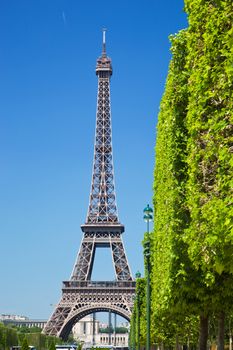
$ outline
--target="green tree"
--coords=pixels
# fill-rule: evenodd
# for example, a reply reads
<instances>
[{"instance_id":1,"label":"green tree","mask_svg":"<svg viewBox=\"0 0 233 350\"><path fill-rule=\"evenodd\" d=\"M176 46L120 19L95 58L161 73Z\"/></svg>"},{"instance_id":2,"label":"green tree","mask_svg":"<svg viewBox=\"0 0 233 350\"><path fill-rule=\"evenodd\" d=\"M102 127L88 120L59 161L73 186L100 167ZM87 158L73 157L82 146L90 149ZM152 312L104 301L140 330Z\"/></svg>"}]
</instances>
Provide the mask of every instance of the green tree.
<instances>
[{"instance_id":1,"label":"green tree","mask_svg":"<svg viewBox=\"0 0 233 350\"><path fill-rule=\"evenodd\" d=\"M25 333L30 333L30 328L26 326L17 326L17 329L18 333L27 334Z\"/></svg>"},{"instance_id":2,"label":"green tree","mask_svg":"<svg viewBox=\"0 0 233 350\"><path fill-rule=\"evenodd\" d=\"M232 197L233 181L232 177L233 163L233 101L232 97L233 87L233 47L232 43L233 3L229 0L185 0L185 8L188 15L189 27L171 38L173 55L159 114L156 148L156 159L154 189L155 225L152 243L152 321L153 329L151 341L175 343L174 335L179 336L182 342L190 322L196 325L196 315L200 315L200 332L199 345L201 349L205 349L208 335L208 319L214 315L218 318L218 349L223 350L224 333L224 316L232 310L233 276L233 214Z\"/></svg>"},{"instance_id":3,"label":"green tree","mask_svg":"<svg viewBox=\"0 0 233 350\"><path fill-rule=\"evenodd\" d=\"M178 35L171 37L173 58L170 64L165 92L161 103L157 129L155 178L154 183L154 214L155 218L154 233L152 237L152 253L151 257L152 271L151 285L152 289L152 324L151 341L172 346L179 342L178 335L180 339L184 337L184 325L180 327L187 320L186 316L191 312L195 315L195 310L198 306L193 283L195 281L200 283L200 276L194 269L187 253L188 246L182 239L183 234L190 221L190 216L185 203L185 187L187 180L186 152L188 133L185 121L189 97L188 90L188 73L186 69L187 51L187 31L181 31Z\"/></svg>"},{"instance_id":4,"label":"green tree","mask_svg":"<svg viewBox=\"0 0 233 350\"><path fill-rule=\"evenodd\" d=\"M25 336L22 342L21 349L22 350L29 350L30 349L28 343L27 339Z\"/></svg>"},{"instance_id":5,"label":"green tree","mask_svg":"<svg viewBox=\"0 0 233 350\"><path fill-rule=\"evenodd\" d=\"M42 328L35 326L29 328L29 333L41 333L42 332Z\"/></svg>"},{"instance_id":6,"label":"green tree","mask_svg":"<svg viewBox=\"0 0 233 350\"><path fill-rule=\"evenodd\" d=\"M0 324L0 349L3 350L9 349L12 346L18 345L18 339L16 330L14 329L10 326L5 326L2 324Z\"/></svg>"},{"instance_id":7,"label":"green tree","mask_svg":"<svg viewBox=\"0 0 233 350\"><path fill-rule=\"evenodd\" d=\"M49 350L56 350L56 347L54 342L51 342L49 346Z\"/></svg>"},{"instance_id":8,"label":"green tree","mask_svg":"<svg viewBox=\"0 0 233 350\"><path fill-rule=\"evenodd\" d=\"M232 40L233 30L232 26L233 14L232 1L194 1L186 0L186 10L189 15L189 31L187 67L190 71L189 84L189 106L186 120L189 133L187 145L187 163L189 174L186 188L187 204L191 217L190 223L185 233L184 240L188 245L188 252L196 270L201 270L205 291L200 297L203 304L203 314L207 315L214 311L218 316L219 329L218 336L218 349L223 350L224 334L224 316L231 308L232 283L233 249L232 231L233 225L232 193L233 185L232 179L233 161L232 153L233 131L233 101L232 97L233 85L233 57Z\"/></svg>"},{"instance_id":9,"label":"green tree","mask_svg":"<svg viewBox=\"0 0 233 350\"><path fill-rule=\"evenodd\" d=\"M139 324L139 330L140 334L139 335L140 347L145 347L146 341L146 301L145 286L146 286L145 282L145 278L137 278L136 289L136 296L134 302L134 306L131 319L130 322L129 343L131 348L135 348L138 344L137 345L138 335L138 322Z\"/></svg>"},{"instance_id":10,"label":"green tree","mask_svg":"<svg viewBox=\"0 0 233 350\"><path fill-rule=\"evenodd\" d=\"M134 308L133 308L131 317L130 321L130 325L129 342L129 348L133 350L135 350L136 346L136 307L134 302Z\"/></svg>"}]
</instances>

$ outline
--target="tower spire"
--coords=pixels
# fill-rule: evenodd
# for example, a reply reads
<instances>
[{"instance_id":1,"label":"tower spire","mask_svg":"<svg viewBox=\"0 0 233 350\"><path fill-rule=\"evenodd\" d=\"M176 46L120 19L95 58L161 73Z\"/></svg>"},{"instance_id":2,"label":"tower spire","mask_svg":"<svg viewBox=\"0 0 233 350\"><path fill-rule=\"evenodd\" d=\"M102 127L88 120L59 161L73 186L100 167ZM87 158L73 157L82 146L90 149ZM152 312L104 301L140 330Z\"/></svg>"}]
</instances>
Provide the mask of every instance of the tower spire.
<instances>
[{"instance_id":1,"label":"tower spire","mask_svg":"<svg viewBox=\"0 0 233 350\"><path fill-rule=\"evenodd\" d=\"M105 57L106 57L106 28L104 28L102 29L103 33L103 37L102 48L102 56Z\"/></svg>"}]
</instances>

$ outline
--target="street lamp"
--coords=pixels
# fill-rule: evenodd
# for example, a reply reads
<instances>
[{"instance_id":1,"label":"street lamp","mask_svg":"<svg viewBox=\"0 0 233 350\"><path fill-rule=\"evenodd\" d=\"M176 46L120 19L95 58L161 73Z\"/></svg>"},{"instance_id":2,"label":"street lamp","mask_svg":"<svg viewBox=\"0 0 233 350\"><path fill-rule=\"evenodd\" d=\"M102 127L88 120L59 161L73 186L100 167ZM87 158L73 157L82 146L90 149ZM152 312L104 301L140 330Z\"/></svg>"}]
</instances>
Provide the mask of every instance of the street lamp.
<instances>
[{"instance_id":1,"label":"street lamp","mask_svg":"<svg viewBox=\"0 0 233 350\"><path fill-rule=\"evenodd\" d=\"M136 317L137 327L137 350L140 350L140 306L139 293L138 291L136 295L137 309L136 307L137 313ZM141 277L141 274L138 270L135 275L136 279L137 279Z\"/></svg>"},{"instance_id":2,"label":"street lamp","mask_svg":"<svg viewBox=\"0 0 233 350\"><path fill-rule=\"evenodd\" d=\"M150 301L150 249L149 228L149 222L153 220L153 210L148 204L146 208L143 211L144 215L143 218L144 220L147 224L147 229L146 240L144 243L144 255L146 263L146 315L147 327L146 346L146 350L150 350L150 310L151 306Z\"/></svg>"},{"instance_id":3,"label":"street lamp","mask_svg":"<svg viewBox=\"0 0 233 350\"><path fill-rule=\"evenodd\" d=\"M149 233L149 221L150 223L153 219L153 210L149 205L148 203L147 205L144 209L143 212L144 214L143 218L146 223L147 221L147 233Z\"/></svg>"}]
</instances>

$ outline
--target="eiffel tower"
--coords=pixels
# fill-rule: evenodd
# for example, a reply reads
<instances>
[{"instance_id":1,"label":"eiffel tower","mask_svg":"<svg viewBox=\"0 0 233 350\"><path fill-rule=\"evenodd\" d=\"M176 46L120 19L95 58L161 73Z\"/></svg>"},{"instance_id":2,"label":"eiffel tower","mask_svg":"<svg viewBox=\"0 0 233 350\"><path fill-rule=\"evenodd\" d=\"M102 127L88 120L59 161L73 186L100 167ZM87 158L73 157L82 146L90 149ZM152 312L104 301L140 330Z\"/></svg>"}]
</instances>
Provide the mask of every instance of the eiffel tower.
<instances>
[{"instance_id":1,"label":"eiffel tower","mask_svg":"<svg viewBox=\"0 0 233 350\"><path fill-rule=\"evenodd\" d=\"M110 106L110 78L112 74L112 70L111 59L107 56L106 52L105 29L103 33L102 55L97 59L96 74L98 77L98 91L94 156L91 190L87 216L85 224L81 226L83 232L83 236L79 252L69 281L63 281L62 295L61 299L43 330L44 334L56 336L66 339L70 333L74 324L86 315L100 311L110 311L123 317L128 320L130 319L135 291L135 282L133 279L127 259L122 239L122 234L124 231L124 226L119 222L116 203L113 166L112 147L111 115ZM106 247L110 248L115 272L115 281L92 281L91 278L96 249L98 247Z\"/></svg>"}]
</instances>

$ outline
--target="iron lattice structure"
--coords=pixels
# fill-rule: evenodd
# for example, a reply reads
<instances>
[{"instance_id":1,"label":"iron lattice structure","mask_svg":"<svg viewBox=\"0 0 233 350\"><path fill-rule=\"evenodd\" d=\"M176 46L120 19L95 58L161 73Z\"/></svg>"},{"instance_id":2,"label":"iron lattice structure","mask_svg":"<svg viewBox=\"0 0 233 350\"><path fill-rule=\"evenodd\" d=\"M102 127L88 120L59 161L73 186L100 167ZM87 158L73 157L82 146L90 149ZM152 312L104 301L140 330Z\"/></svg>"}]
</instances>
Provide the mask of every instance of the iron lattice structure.
<instances>
[{"instance_id":1,"label":"iron lattice structure","mask_svg":"<svg viewBox=\"0 0 233 350\"><path fill-rule=\"evenodd\" d=\"M130 320L131 312L133 305L133 300L135 293L135 281L133 281L126 255L122 239L122 234L124 231L124 226L119 222L117 210L114 180L112 149L111 113L110 104L110 78L112 74L112 70L111 59L106 55L105 34L105 30L103 33L103 48L101 57L97 58L96 72L98 79L98 90L96 124L93 170L90 197L87 216L85 224L81 226L83 233L83 237L75 265L69 281L63 282L62 297L60 301L46 325L43 331L45 334L57 336L66 339L75 323L86 315L98 311L112 311ZM107 247L111 249L113 265L115 272L115 281L92 282L91 278L96 248L99 247Z\"/></svg>"},{"instance_id":2,"label":"iron lattice structure","mask_svg":"<svg viewBox=\"0 0 233 350\"><path fill-rule=\"evenodd\" d=\"M89 206L86 223L92 224L105 223L118 223L118 219L114 183L113 169L112 148L111 116L110 107L110 78L112 71L111 60L107 57L104 48L102 55L97 61L96 73L99 77L98 82L97 114L96 119L96 131L94 153L94 159L92 181Z\"/></svg>"}]
</instances>

